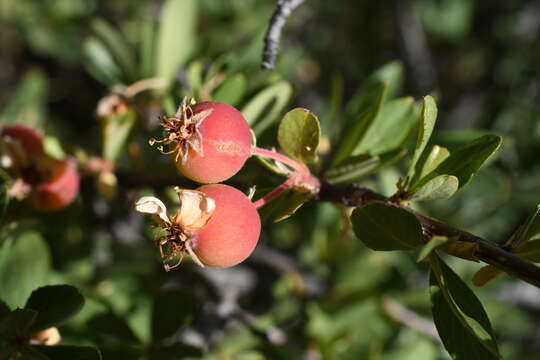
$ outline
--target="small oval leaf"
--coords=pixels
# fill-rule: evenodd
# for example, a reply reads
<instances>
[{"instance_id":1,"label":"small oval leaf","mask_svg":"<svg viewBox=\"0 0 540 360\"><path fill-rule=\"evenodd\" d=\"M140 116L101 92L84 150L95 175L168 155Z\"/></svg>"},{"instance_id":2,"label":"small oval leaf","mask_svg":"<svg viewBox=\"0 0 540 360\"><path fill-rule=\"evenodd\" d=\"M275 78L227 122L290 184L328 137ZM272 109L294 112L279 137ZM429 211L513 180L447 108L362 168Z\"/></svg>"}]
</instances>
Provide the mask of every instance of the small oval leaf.
<instances>
[{"instance_id":1,"label":"small oval leaf","mask_svg":"<svg viewBox=\"0 0 540 360\"><path fill-rule=\"evenodd\" d=\"M286 155L305 163L315 162L317 159L317 150L319 143L321 130L319 120L313 113L306 109L301 108L297 108L286 113L281 122L278 131L278 142L282 150Z\"/></svg>"},{"instance_id":2,"label":"small oval leaf","mask_svg":"<svg viewBox=\"0 0 540 360\"><path fill-rule=\"evenodd\" d=\"M394 206L381 203L372 203L354 210L351 216L351 220L355 235L368 247L374 250L384 251L399 250L410 250L422 245L424 243L422 229L421 225L415 216L409 212L401 208Z\"/></svg>"}]
</instances>

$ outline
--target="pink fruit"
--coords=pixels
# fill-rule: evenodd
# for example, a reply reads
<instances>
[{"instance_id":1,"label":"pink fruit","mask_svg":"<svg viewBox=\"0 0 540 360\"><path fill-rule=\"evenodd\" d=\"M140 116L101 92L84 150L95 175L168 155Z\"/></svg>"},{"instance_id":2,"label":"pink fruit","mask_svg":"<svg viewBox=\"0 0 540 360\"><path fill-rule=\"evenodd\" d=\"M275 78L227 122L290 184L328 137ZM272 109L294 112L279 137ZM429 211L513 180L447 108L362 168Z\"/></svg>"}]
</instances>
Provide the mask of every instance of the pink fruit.
<instances>
[{"instance_id":1,"label":"pink fruit","mask_svg":"<svg viewBox=\"0 0 540 360\"><path fill-rule=\"evenodd\" d=\"M252 138L249 125L240 112L232 106L217 102L202 102L192 106L184 102L179 109L174 117L162 117L161 124L165 130L165 138L159 141L151 140L151 144L158 142L168 143L170 147L168 153L172 154L177 167L186 177L201 183L214 183L224 181L238 172L243 166L245 162L251 155L251 142Z\"/></svg>"},{"instance_id":2,"label":"pink fruit","mask_svg":"<svg viewBox=\"0 0 540 360\"><path fill-rule=\"evenodd\" d=\"M240 191L230 186L221 184L203 185L197 189L207 195L215 201L215 210L208 223L197 232L191 243L194 252L203 264L214 267L230 267L243 261L252 253L256 246L259 238L261 226L259 214L250 199Z\"/></svg>"},{"instance_id":3,"label":"pink fruit","mask_svg":"<svg viewBox=\"0 0 540 360\"><path fill-rule=\"evenodd\" d=\"M31 198L35 206L42 211L53 211L61 209L69 205L74 200L78 193L79 189L79 175L72 159L67 159L60 161L51 159L48 167L49 175L39 184L34 186L31 194Z\"/></svg>"}]
</instances>

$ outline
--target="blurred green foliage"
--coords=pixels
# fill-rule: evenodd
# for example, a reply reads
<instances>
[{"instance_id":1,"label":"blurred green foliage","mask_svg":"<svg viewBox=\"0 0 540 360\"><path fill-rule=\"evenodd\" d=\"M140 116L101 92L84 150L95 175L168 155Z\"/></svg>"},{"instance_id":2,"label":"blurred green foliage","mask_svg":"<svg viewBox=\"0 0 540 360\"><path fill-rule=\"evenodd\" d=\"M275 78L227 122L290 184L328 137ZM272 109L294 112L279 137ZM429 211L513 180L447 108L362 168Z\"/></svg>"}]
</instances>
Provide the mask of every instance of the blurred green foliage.
<instances>
[{"instance_id":1,"label":"blurred green foliage","mask_svg":"<svg viewBox=\"0 0 540 360\"><path fill-rule=\"evenodd\" d=\"M83 178L81 195L74 204L58 213L38 213L25 203L12 200L0 222L0 315L24 306L31 293L43 285L70 284L82 291L86 305L60 327L63 344L85 347L88 359L98 358L91 346L99 347L104 359L372 359L448 359L431 322L427 265L414 263L418 254L371 251L355 238L344 208L310 201L284 222L266 222L258 249L248 261L232 269L200 269L187 260L177 272L165 273L160 266L148 219L134 213L131 204L139 195L153 194L174 202L164 185L194 185L179 176L168 160L147 146L147 139L160 133L155 119L163 113L173 114L183 96L228 102L241 110L256 133L259 146L275 146L279 118L296 106L309 109L320 119L322 130L320 171L330 183L355 181L388 195L395 193L398 178L407 175L407 164L422 164L409 174L414 180L426 179L422 195L429 197L442 185L428 174L446 159L445 148L452 152L480 136L491 144L481 162L500 144L494 132L505 138L500 150L464 189L450 199L413 204L415 208L464 229L503 244L536 207L540 192L540 108L539 103L540 9L536 1L479 1L465 0L309 1L294 12L286 27L276 71L259 71L264 34L274 3L260 0L131 0L0 0L0 124L27 123L42 129L60 149L82 160L97 154L117 163L117 197L107 200L100 191L100 180L88 175ZM505 276L485 287L473 289L486 308L503 359L537 359L540 355L538 290ZM438 122L430 142L416 144L426 150L424 158L414 152L422 105L418 98L432 92L439 106ZM261 192L274 187L280 181L253 158L233 181L245 192L254 183ZM98 104L110 94L120 94L130 113L99 115ZM467 284L481 265L456 259L447 261ZM426 57L411 56L406 48L419 37ZM5 204L4 180L0 185L0 217ZM34 310L22 309L13 316L36 316ZM328 143L336 157L325 158L324 143ZM166 78L166 82L141 83L158 75ZM53 359L74 358L68 353L46 355ZM433 69L433 75L419 78L419 69ZM406 317L388 302L412 311ZM438 293L432 276L431 297ZM404 9L413 9L413 24L408 16ZM461 179L462 172L444 172ZM413 321L427 319L427 328ZM464 174L465 182L476 168Z\"/></svg>"}]
</instances>

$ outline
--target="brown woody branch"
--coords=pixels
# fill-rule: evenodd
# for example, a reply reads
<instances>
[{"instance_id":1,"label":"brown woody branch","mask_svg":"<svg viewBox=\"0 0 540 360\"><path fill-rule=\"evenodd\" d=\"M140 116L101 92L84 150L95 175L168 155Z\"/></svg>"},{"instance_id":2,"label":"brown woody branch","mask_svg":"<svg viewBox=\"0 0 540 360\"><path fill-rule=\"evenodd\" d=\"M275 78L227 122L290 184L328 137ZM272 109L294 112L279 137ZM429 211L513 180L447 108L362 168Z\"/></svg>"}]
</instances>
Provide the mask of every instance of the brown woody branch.
<instances>
[{"instance_id":1,"label":"brown woody branch","mask_svg":"<svg viewBox=\"0 0 540 360\"><path fill-rule=\"evenodd\" d=\"M474 256L480 260L496 267L527 282L540 288L540 268L533 263L518 257L497 244L462 230L453 227L440 221L421 214L401 204L400 207L413 214L420 222L425 234L451 237L458 237L459 241L475 244L476 248ZM371 190L359 187L353 184L341 185L332 185L327 183L323 183L318 198L319 200L339 203L349 206L363 206L375 202L382 202L397 205L388 198Z\"/></svg>"}]
</instances>

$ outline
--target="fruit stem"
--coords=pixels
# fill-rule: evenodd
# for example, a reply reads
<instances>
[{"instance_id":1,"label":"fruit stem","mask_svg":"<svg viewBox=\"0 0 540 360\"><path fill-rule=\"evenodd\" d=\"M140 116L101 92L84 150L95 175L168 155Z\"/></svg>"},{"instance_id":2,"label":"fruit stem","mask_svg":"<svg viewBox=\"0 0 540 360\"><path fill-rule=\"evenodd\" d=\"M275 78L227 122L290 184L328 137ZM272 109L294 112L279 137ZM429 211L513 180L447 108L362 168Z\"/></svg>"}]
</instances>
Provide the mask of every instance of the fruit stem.
<instances>
[{"instance_id":1,"label":"fruit stem","mask_svg":"<svg viewBox=\"0 0 540 360\"><path fill-rule=\"evenodd\" d=\"M252 147L252 154L260 156L267 158L273 159L290 167L296 171L300 173L305 173L310 171L305 165L297 162L286 156L278 152L265 149L256 147Z\"/></svg>"},{"instance_id":2,"label":"fruit stem","mask_svg":"<svg viewBox=\"0 0 540 360\"><path fill-rule=\"evenodd\" d=\"M293 186L294 186L295 180L295 176L288 177L289 178L276 188L267 194L263 197L253 203L253 204L257 209L265 205L274 199L282 193Z\"/></svg>"}]
</instances>

